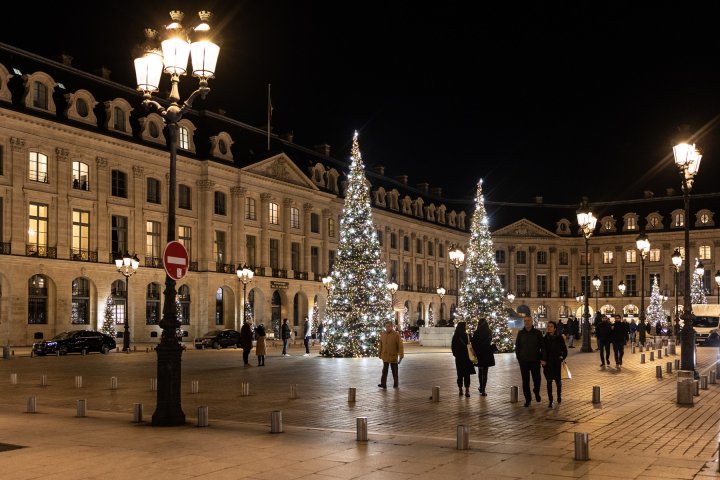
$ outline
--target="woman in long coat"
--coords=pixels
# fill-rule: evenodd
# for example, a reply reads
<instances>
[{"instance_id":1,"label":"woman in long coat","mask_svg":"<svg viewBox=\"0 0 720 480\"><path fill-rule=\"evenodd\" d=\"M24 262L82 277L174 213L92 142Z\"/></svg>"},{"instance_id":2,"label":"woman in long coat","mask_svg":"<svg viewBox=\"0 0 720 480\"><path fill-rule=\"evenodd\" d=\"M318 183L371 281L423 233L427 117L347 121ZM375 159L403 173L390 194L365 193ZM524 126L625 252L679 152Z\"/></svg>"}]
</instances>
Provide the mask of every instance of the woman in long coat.
<instances>
[{"instance_id":1,"label":"woman in long coat","mask_svg":"<svg viewBox=\"0 0 720 480\"><path fill-rule=\"evenodd\" d=\"M567 356L568 352L563 337L557 334L557 327L555 321L548 321L546 334L543 338L542 359L541 363L546 380L549 403L549 407L553 408L552 382L555 381L557 392L557 403L561 404L562 394L561 365Z\"/></svg>"},{"instance_id":2,"label":"woman in long coat","mask_svg":"<svg viewBox=\"0 0 720 480\"><path fill-rule=\"evenodd\" d=\"M240 331L240 341L243 351L243 361L245 367L250 367L249 360L249 354L253 347L252 343L253 339L253 330L249 321L246 321L243 325Z\"/></svg>"},{"instance_id":3,"label":"woman in long coat","mask_svg":"<svg viewBox=\"0 0 720 480\"><path fill-rule=\"evenodd\" d=\"M495 366L494 351L491 340L491 332L488 324L485 318L481 318L478 323L478 326L473 335L471 341L472 346L477 358L477 362L479 382L479 389L481 396L487 396L486 391L486 387L488 376L488 371L489 367Z\"/></svg>"},{"instance_id":4,"label":"woman in long coat","mask_svg":"<svg viewBox=\"0 0 720 480\"><path fill-rule=\"evenodd\" d=\"M266 334L264 326L261 322L255 329L256 345L256 353L258 360L258 366L265 366L266 344Z\"/></svg>"},{"instance_id":5,"label":"woman in long coat","mask_svg":"<svg viewBox=\"0 0 720 480\"><path fill-rule=\"evenodd\" d=\"M469 397L470 376L475 374L474 366L469 357L468 350L469 339L466 329L466 322L462 321L457 323L456 328L451 343L451 347L452 353L455 358L455 362L457 374L457 382L459 390L459 395L463 395L463 384L465 387L465 396Z\"/></svg>"}]
</instances>

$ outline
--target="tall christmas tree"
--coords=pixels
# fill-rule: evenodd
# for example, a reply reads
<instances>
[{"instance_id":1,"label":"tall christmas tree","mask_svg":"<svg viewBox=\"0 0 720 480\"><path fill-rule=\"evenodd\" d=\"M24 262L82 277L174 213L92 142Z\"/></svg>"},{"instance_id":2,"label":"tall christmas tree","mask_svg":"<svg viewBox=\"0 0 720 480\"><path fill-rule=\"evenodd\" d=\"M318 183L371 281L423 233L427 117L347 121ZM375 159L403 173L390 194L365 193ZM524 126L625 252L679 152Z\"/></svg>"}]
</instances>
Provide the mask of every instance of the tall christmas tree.
<instances>
[{"instance_id":1,"label":"tall christmas tree","mask_svg":"<svg viewBox=\"0 0 720 480\"><path fill-rule=\"evenodd\" d=\"M704 289L703 284L703 280L702 275L696 273L697 267L699 262L697 258L695 260L695 269L693 269L693 278L691 286L691 304L707 304L707 300Z\"/></svg>"},{"instance_id":2,"label":"tall christmas tree","mask_svg":"<svg viewBox=\"0 0 720 480\"><path fill-rule=\"evenodd\" d=\"M654 325L655 325L659 320L664 327L666 323L664 311L662 306L663 300L658 283L657 276L654 276L650 299L650 303L647 310L647 321Z\"/></svg>"},{"instance_id":3,"label":"tall christmas tree","mask_svg":"<svg viewBox=\"0 0 720 480\"><path fill-rule=\"evenodd\" d=\"M104 312L104 321L101 330L104 333L113 337L114 338L116 334L115 327L114 312L113 301L111 296L107 296Z\"/></svg>"},{"instance_id":4,"label":"tall christmas tree","mask_svg":"<svg viewBox=\"0 0 720 480\"><path fill-rule=\"evenodd\" d=\"M332 277L332 287L329 294L326 316L326 339L320 354L331 357L360 357L377 356L380 333L386 321L393 321L392 298L387 286L387 274L372 218L369 193L358 143L358 135L356 131L353 139L350 169L345 197L345 202L339 230L339 242Z\"/></svg>"},{"instance_id":5,"label":"tall christmas tree","mask_svg":"<svg viewBox=\"0 0 720 480\"><path fill-rule=\"evenodd\" d=\"M465 280L460 288L460 295L457 315L459 320L466 321L470 332L474 331L480 318L485 318L488 322L492 335L492 342L500 352L511 352L514 348L514 343L504 310L504 292L498 274L498 270L495 260L495 252L489 229L489 225L482 192L482 179L478 183L475 201L476 207L472 217L470 241L466 256Z\"/></svg>"}]
</instances>

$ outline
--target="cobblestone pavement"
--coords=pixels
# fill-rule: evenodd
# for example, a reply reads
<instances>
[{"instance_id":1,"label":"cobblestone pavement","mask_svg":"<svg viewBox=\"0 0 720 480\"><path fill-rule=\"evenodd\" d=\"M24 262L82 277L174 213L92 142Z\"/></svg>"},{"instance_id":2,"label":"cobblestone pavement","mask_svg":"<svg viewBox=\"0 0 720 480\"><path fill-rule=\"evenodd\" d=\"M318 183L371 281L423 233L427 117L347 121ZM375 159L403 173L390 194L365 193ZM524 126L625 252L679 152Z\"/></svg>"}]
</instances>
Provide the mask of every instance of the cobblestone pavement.
<instances>
[{"instance_id":1,"label":"cobblestone pavement","mask_svg":"<svg viewBox=\"0 0 720 480\"><path fill-rule=\"evenodd\" d=\"M524 409L521 391L519 403L510 403L510 387L521 382L514 354L496 354L496 366L490 369L487 397L478 396L476 376L472 378L471 397L458 396L453 358L447 350L406 344L406 357L400 366L400 388L378 389L381 362L377 359L330 359L317 356L317 346L307 358L299 345L291 348L291 357L281 357L279 347L270 347L265 367L257 367L243 368L241 350L187 350L183 356L183 408L188 418L188 429L148 429L161 442L175 441L174 432L182 432L194 456L198 440L209 435L241 431L246 438L257 442L257 448L266 448L271 411L280 410L289 433L277 442L292 451L312 446L312 458L340 455L328 469L290 470L301 475L256 478L336 477L419 478L480 475L484 478L693 478L716 475L720 421L720 383L708 385L688 408L676 404L676 375L666 373L666 364L680 357L668 356L641 364L639 351L633 354L627 348L623 368L599 368L599 354L572 349L568 361L574 379L563 382L563 404L558 408L548 409L544 378L541 390L542 401ZM143 402L146 420L153 412L156 393L150 390L151 378L155 377L156 355L139 344L137 352L30 358L28 349L18 349L10 360L0 361L0 421L20 438L30 435L15 423L36 425L70 418L77 423L62 426L76 431L78 422L99 421L92 433L109 435L104 444L123 443L112 434L129 428L134 402ZM376 463L371 469L342 469L367 456L395 452L409 465ZM591 462L574 461L574 432L589 433ZM698 372L703 374L715 366L717 348L698 348ZM361 448L354 441L356 417L367 417L370 442ZM470 427L471 451L455 450L456 426L462 424ZM192 429L200 405L208 406L211 429ZM0 469L16 451L3 452L2 444L21 444L0 432ZM28 396L36 396L38 410L46 415L28 416L24 413ZM89 419L74 419L77 399L86 399ZM592 404L593 386L600 386L601 404ZM440 403L430 401L433 386L440 387ZM356 402L348 403L348 387L356 387ZM250 396L241 396L241 382L250 383ZM191 394L191 381L198 380L199 393ZM110 377L117 377L118 390L110 389ZM82 389L75 388L75 376L82 376ZM419 462L429 468L415 470L410 465ZM662 366L663 378L655 378L657 365ZM295 386L297 399L290 399L291 384ZM466 470L471 457L474 466L483 468ZM91 449L92 443L83 443L83 453ZM41 375L47 375L47 386L41 386ZM11 374L17 374L17 384L11 384ZM326 447L333 452L317 456ZM445 468L434 473L428 466ZM261 473L249 470L250 479ZM30 475L16 478L44 478Z\"/></svg>"}]
</instances>

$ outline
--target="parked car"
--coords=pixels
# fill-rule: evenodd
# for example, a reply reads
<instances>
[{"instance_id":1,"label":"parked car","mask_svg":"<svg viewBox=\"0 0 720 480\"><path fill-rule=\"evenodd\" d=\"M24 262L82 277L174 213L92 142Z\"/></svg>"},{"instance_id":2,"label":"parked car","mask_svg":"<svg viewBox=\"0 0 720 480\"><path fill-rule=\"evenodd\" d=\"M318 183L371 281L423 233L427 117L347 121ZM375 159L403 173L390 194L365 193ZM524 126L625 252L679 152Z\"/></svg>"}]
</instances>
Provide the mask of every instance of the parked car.
<instances>
[{"instance_id":1,"label":"parked car","mask_svg":"<svg viewBox=\"0 0 720 480\"><path fill-rule=\"evenodd\" d=\"M87 353L95 351L105 354L111 350L116 348L116 342L111 336L98 331L86 330L74 330L60 333L51 339L33 344L32 351L34 355L45 355L58 353L62 355L73 352L81 353L83 350Z\"/></svg>"},{"instance_id":2,"label":"parked car","mask_svg":"<svg viewBox=\"0 0 720 480\"><path fill-rule=\"evenodd\" d=\"M210 331L200 337L195 338L194 343L196 349L208 348L210 347L217 349L233 346L240 347L240 332L232 329L225 329L221 330L216 330Z\"/></svg>"}]
</instances>

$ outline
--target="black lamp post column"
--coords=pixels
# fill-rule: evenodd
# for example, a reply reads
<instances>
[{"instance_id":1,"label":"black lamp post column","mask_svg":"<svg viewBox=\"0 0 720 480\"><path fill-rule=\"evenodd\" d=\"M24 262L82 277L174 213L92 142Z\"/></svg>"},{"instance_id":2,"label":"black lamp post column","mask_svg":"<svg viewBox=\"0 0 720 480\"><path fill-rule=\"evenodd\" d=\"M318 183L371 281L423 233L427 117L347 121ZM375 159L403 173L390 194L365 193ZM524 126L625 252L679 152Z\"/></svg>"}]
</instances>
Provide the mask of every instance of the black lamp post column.
<instances>
[{"instance_id":1,"label":"black lamp post column","mask_svg":"<svg viewBox=\"0 0 720 480\"><path fill-rule=\"evenodd\" d=\"M589 317L590 319L589 306L589 282L589 271L588 250L589 238L592 233L588 234L584 234L585 244L585 276L583 288L584 300L583 325L583 341L581 349L581 352L592 352L590 337L590 324Z\"/></svg>"},{"instance_id":2,"label":"black lamp post column","mask_svg":"<svg viewBox=\"0 0 720 480\"><path fill-rule=\"evenodd\" d=\"M699 376L695 370L695 339L696 333L693 327L694 314L692 313L691 294L691 268L687 264L684 273L685 278L684 291L684 305L682 317L683 321L683 326L681 332L681 369L687 371L693 371L695 377ZM682 185L684 203L684 247L687 260L690 250L690 234L689 230L690 212L690 186L684 174Z\"/></svg>"}]
</instances>

